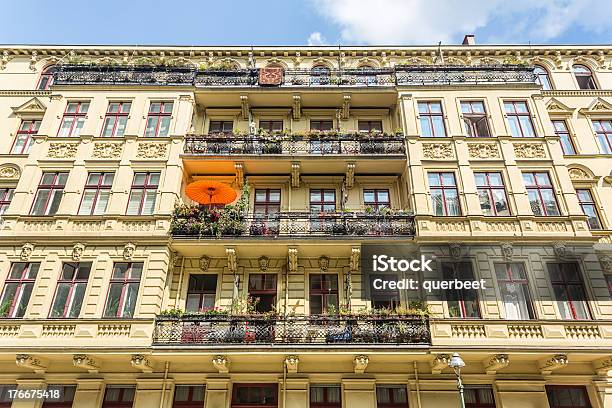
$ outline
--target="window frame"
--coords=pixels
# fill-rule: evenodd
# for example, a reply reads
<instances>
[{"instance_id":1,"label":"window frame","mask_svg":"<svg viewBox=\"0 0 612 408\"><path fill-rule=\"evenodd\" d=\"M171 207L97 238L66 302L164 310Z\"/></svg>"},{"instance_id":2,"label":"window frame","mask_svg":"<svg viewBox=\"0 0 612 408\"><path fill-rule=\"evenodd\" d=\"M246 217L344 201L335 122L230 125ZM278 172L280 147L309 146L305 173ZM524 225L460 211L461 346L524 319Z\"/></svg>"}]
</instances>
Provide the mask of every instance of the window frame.
<instances>
[{"instance_id":1,"label":"window frame","mask_svg":"<svg viewBox=\"0 0 612 408\"><path fill-rule=\"evenodd\" d=\"M586 386L576 385L547 385L545 386L547 398L550 408L593 408L588 393ZM561 389L571 389L575 390L580 389L583 397L587 405L579 406L574 404L574 400L572 396L572 403L571 407L563 405L559 405L552 401L551 400L552 391Z\"/></svg>"},{"instance_id":2,"label":"window frame","mask_svg":"<svg viewBox=\"0 0 612 408\"><path fill-rule=\"evenodd\" d=\"M0 187L0 217L7 212L8 208L9 208L11 203L14 196L15 188L13 187Z\"/></svg>"},{"instance_id":3,"label":"window frame","mask_svg":"<svg viewBox=\"0 0 612 408\"><path fill-rule=\"evenodd\" d=\"M209 123L209 134L217 135L217 134L221 135L226 134L233 134L234 125L234 121L232 120L223 119L219 120L210 120ZM213 124L218 124L218 126L220 130L213 130ZM231 124L231 129L229 130L224 130L227 124Z\"/></svg>"},{"instance_id":4,"label":"window frame","mask_svg":"<svg viewBox=\"0 0 612 408\"><path fill-rule=\"evenodd\" d=\"M308 391L309 397L309 408L341 408L343 403L342 392L342 386L339 384L311 384ZM312 402L312 389L317 388L323 389L323 399L326 401L318 402ZM328 401L329 397L329 392L327 391L331 388L339 389L339 401L335 402Z\"/></svg>"},{"instance_id":5,"label":"window frame","mask_svg":"<svg viewBox=\"0 0 612 408\"><path fill-rule=\"evenodd\" d=\"M600 230L604 229L601 215L598 208L592 189L588 188L577 188L575 189L579 204L584 214L588 216L588 214L584 211L585 207L592 207L598 226L594 227L591 224L589 219L587 217L587 223L590 230ZM583 201L581 200L579 192L586 192L591 200L589 201Z\"/></svg>"},{"instance_id":6,"label":"window frame","mask_svg":"<svg viewBox=\"0 0 612 408\"><path fill-rule=\"evenodd\" d=\"M531 294L530 283L525 264L522 262L495 262L493 270L495 276L495 280L498 287L500 297L499 298L501 302L504 313L506 319L509 319L505 305L504 298L504 292L502 288L504 284L508 284L521 285L524 290L526 306L528 317L525 319L515 319L518 320L533 320L537 318L536 312ZM520 265L525 276L525 279L519 278L515 278L514 274L513 265ZM500 279L497 273L497 266L504 266L506 274L506 279Z\"/></svg>"},{"instance_id":7,"label":"window frame","mask_svg":"<svg viewBox=\"0 0 612 408\"><path fill-rule=\"evenodd\" d=\"M103 395L101 408L132 408L135 400L136 390L135 386L126 385L124 386L108 386L106 387ZM120 389L119 394L120 400L116 401L107 401L106 399L107 393L109 389ZM124 401L122 400L127 389L133 390L132 397L131 401Z\"/></svg>"},{"instance_id":8,"label":"window frame","mask_svg":"<svg viewBox=\"0 0 612 408\"><path fill-rule=\"evenodd\" d=\"M593 70L588 66L579 62L578 64L572 64L572 73L577 85L578 90L595 90L599 89ZM579 78L588 78L587 81L586 87L582 87ZM584 72L578 73L576 71L577 68L584 68L588 73L588 74Z\"/></svg>"},{"instance_id":9,"label":"window frame","mask_svg":"<svg viewBox=\"0 0 612 408\"><path fill-rule=\"evenodd\" d=\"M102 127L100 134L101 137L112 137L110 138L123 137L125 134L125 130L127 127L127 121L128 121L132 105L132 101L109 101L103 122ZM105 135L106 123L109 118L114 118L113 128L110 135ZM118 124L121 118L125 118L125 125L122 134L118 135L117 132ZM118 112L110 112L110 108L112 104L119 104L119 108ZM126 111L123 110L125 104L129 104L129 109Z\"/></svg>"},{"instance_id":10,"label":"window frame","mask_svg":"<svg viewBox=\"0 0 612 408\"><path fill-rule=\"evenodd\" d=\"M391 197L389 188L363 188L362 195L365 208L370 207L374 209L374 211L379 211L383 208L391 208ZM374 197L374 201L366 201L365 195L369 192L373 193ZM379 195L382 193L386 193L389 201L380 200Z\"/></svg>"},{"instance_id":11,"label":"window frame","mask_svg":"<svg viewBox=\"0 0 612 408\"><path fill-rule=\"evenodd\" d=\"M358 120L357 127L359 133L383 133L384 129L383 125L383 121L379 119L369 120L366 119L362 120ZM362 125L364 125L367 129L362 129ZM380 126L380 130L376 129Z\"/></svg>"},{"instance_id":12,"label":"window frame","mask_svg":"<svg viewBox=\"0 0 612 408\"><path fill-rule=\"evenodd\" d=\"M501 171L475 171L474 173L476 184L477 191L478 197L481 190L486 192L491 205L491 207L493 214L483 214L485 216L492 216L496 217L507 216L512 216L508 194L505 186L503 174ZM493 193L495 191L499 191L503 191L504 195L505 203L507 208L508 214L504 215L499 215L497 210L495 197ZM498 174L502 184L500 186L492 185L490 179L492 174ZM487 184L485 185L479 185L476 176L478 174L484 174Z\"/></svg>"},{"instance_id":13,"label":"window frame","mask_svg":"<svg viewBox=\"0 0 612 408\"><path fill-rule=\"evenodd\" d=\"M11 301L9 308L6 312L6 315L1 317L6 318L15 319L22 318L26 315L30 300L35 287L36 282L40 268L40 262L12 262L10 265L9 271L4 282L3 290L0 294L0 300L4 300L6 293L8 284L16 283L17 287ZM31 283L32 288L28 297L21 316L16 316L17 307L21 302L23 298L23 286ZM26 264L19 278L11 278L12 273L14 266L24 264ZM35 277L31 278L29 276L34 265L36 265Z\"/></svg>"},{"instance_id":14,"label":"window frame","mask_svg":"<svg viewBox=\"0 0 612 408\"><path fill-rule=\"evenodd\" d=\"M278 383L232 383L232 393L230 407L233 408L257 408L266 407L275 408L278 406L279 400ZM237 403L235 400L240 388L269 388L274 390L274 402L266 405L259 404L241 403Z\"/></svg>"},{"instance_id":15,"label":"window frame","mask_svg":"<svg viewBox=\"0 0 612 408\"><path fill-rule=\"evenodd\" d=\"M277 215L280 213L281 209L282 192L280 188L256 188L254 196L254 205L253 210L255 216L260 215L264 216L269 215ZM262 192L260 191L265 191L266 197L264 201L258 201L257 196L257 192ZM278 192L279 197L278 201L272 201L270 198L272 192ZM259 208L264 209L264 212L255 212ZM276 209L277 207L278 211L274 212L270 211L272 209Z\"/></svg>"},{"instance_id":16,"label":"window frame","mask_svg":"<svg viewBox=\"0 0 612 408\"><path fill-rule=\"evenodd\" d=\"M409 408L409 394L406 385L402 384L377 384L375 388L376 396L376 408ZM404 390L406 401L404 402L396 402L393 392L389 392L390 402L386 403L379 402L379 394L378 389L386 389L390 390L395 389L400 389Z\"/></svg>"},{"instance_id":17,"label":"window frame","mask_svg":"<svg viewBox=\"0 0 612 408\"><path fill-rule=\"evenodd\" d=\"M55 197L55 193L59 192L62 195L59 200L58 209L63 198L63 194L68 178L69 172L61 171L44 171L41 176L30 210L29 215L34 216L53 216L57 213L49 214L50 207L49 205L52 197ZM49 190L49 195L46 200L41 214L34 214L34 210L37 202L37 198L41 190ZM53 174L54 176L52 184L42 184L46 174ZM64 184L57 184L58 179L63 175L66 175L66 180Z\"/></svg>"},{"instance_id":18,"label":"window frame","mask_svg":"<svg viewBox=\"0 0 612 408\"><path fill-rule=\"evenodd\" d=\"M136 313L137 306L140 293L140 288L144 272L144 262L114 262L108 286L103 313L103 318L118 319L132 319ZM110 295L113 284L117 285L118 284L122 285L117 308L117 314L113 316L108 314L108 309L110 305ZM138 288L136 294L136 298L134 304L134 310L130 311L130 316L125 317L125 301L128 293L128 289L131 284L137 284ZM114 278L116 266L126 264L128 265L124 278ZM131 273L134 269L134 265L141 265L141 272L139 278L131 278Z\"/></svg>"},{"instance_id":19,"label":"window frame","mask_svg":"<svg viewBox=\"0 0 612 408\"><path fill-rule=\"evenodd\" d=\"M553 90L555 89L551 78L550 71L545 67L544 66L539 64L535 64L533 73L536 75L536 82L540 85L542 86L542 90L546 91L549 90ZM542 78L545 78L548 85L548 86L544 85ZM536 71L539 67L543 72L536 72Z\"/></svg>"},{"instance_id":20,"label":"window frame","mask_svg":"<svg viewBox=\"0 0 612 408\"><path fill-rule=\"evenodd\" d=\"M161 181L161 171L136 171L133 176L132 183L130 187L130 192L126 209L126 215L132 215L136 216L151 215L155 214L155 207L157 204L157 195ZM142 191L142 196L139 204L138 211L134 214L129 214L130 204L132 201L132 196L137 191ZM155 197L150 214L144 214L143 210L145 206L147 194L146 193L154 190L154 197ZM143 184L135 184L138 174L145 174L145 179ZM158 184L149 184L153 175L158 175Z\"/></svg>"},{"instance_id":21,"label":"window frame","mask_svg":"<svg viewBox=\"0 0 612 408\"><path fill-rule=\"evenodd\" d=\"M85 120L90 108L91 101L87 100L82 100L76 101L68 101L65 108L61 122L57 133L57 137L65 137L70 138L75 137L80 137L82 130L84 126ZM64 129L63 125L66 119L71 119L71 123L70 128L66 135L62 135L62 129ZM75 103L77 107L75 112L68 112L69 107ZM82 120L82 126L78 130L78 134L75 134L75 130L80 120ZM82 112L83 105L87 106L86 110Z\"/></svg>"},{"instance_id":22,"label":"window frame","mask_svg":"<svg viewBox=\"0 0 612 408\"><path fill-rule=\"evenodd\" d=\"M444 110L443 101L439 100L422 100L417 102L417 111L420 130L420 136L426 138L444 138L448 137L448 132ZM434 119L435 117L439 117L443 126L443 135L437 135ZM430 130L431 135L425 135L424 127L422 121L426 119ZM431 106L436 103L440 108L440 112L436 112L432 111ZM419 106L423 104L427 106L427 112L422 112Z\"/></svg>"},{"instance_id":23,"label":"window frame","mask_svg":"<svg viewBox=\"0 0 612 408\"><path fill-rule=\"evenodd\" d=\"M191 312L193 311L187 309L187 304L189 300L190 295L198 295L198 311L202 311L209 310L209 308L202 307L207 296L213 295L213 309L216 302L217 289L218 283L218 276L210 274L195 274L191 273L193 274L189 274L189 278L187 286L187 292L185 300L185 310ZM214 277L215 281L215 285L214 289L209 289L205 288L201 290L190 289L192 281L192 277Z\"/></svg>"},{"instance_id":24,"label":"window frame","mask_svg":"<svg viewBox=\"0 0 612 408\"><path fill-rule=\"evenodd\" d=\"M40 75L36 86L36 90L41 91L46 91L50 89L54 82L54 74L58 69L56 65L49 65L42 70Z\"/></svg>"},{"instance_id":25,"label":"window frame","mask_svg":"<svg viewBox=\"0 0 612 408\"><path fill-rule=\"evenodd\" d=\"M496 408L497 404L495 397L495 393L494 393L492 388L488 386L480 386L475 385L471 386L466 386L463 392L467 392L471 390L486 390L490 391L491 395L493 398L493 403L487 403L480 401L477 401L473 403L466 401L465 408ZM478 392L476 392L475 395L478 400L480 397Z\"/></svg>"},{"instance_id":26,"label":"window frame","mask_svg":"<svg viewBox=\"0 0 612 408\"><path fill-rule=\"evenodd\" d=\"M51 389L60 387L64 389L60 392L61 398L62 396L63 401L43 401L41 408L72 408L74 403L74 398L76 394L76 385L66 384L68 385L48 385L47 392ZM72 390L71 394L72 398L68 401L65 401L66 391L67 388L71 388Z\"/></svg>"},{"instance_id":27,"label":"window frame","mask_svg":"<svg viewBox=\"0 0 612 408\"><path fill-rule=\"evenodd\" d=\"M333 119L310 119L309 122L309 130L312 131L325 132L330 131L334 129L334 123ZM329 129L321 129L322 127L326 127L325 128L329 127Z\"/></svg>"},{"instance_id":28,"label":"window frame","mask_svg":"<svg viewBox=\"0 0 612 408\"><path fill-rule=\"evenodd\" d=\"M260 119L258 123L258 130L263 130L264 132L273 133L282 133L284 130L284 120L280 119ZM274 129L275 125L279 124L280 122L280 129Z\"/></svg>"},{"instance_id":29,"label":"window frame","mask_svg":"<svg viewBox=\"0 0 612 408\"><path fill-rule=\"evenodd\" d=\"M311 214L326 213L335 212L337 207L336 206L336 188L309 188L309 209ZM333 193L333 201L326 201L325 197L327 193ZM317 193L318 191L319 200L312 201L312 195ZM333 206L333 210L325 210L325 206Z\"/></svg>"},{"instance_id":30,"label":"window frame","mask_svg":"<svg viewBox=\"0 0 612 408\"><path fill-rule=\"evenodd\" d=\"M172 408L203 408L205 403L206 395L205 396L206 389L205 385L195 384L176 384L173 393L173 397ZM184 401L176 401L176 395L177 395L176 391L178 387L182 387L189 388L188 395L188 400ZM193 396L195 388L202 388L203 392L201 401L197 400L193 400Z\"/></svg>"},{"instance_id":31,"label":"window frame","mask_svg":"<svg viewBox=\"0 0 612 408\"><path fill-rule=\"evenodd\" d=\"M31 148L33 144L33 136L37 135L41 125L42 119L22 119L13 141L13 145L11 147L11 154L20 155L26 155L30 153ZM25 137L25 142L20 151L18 152L15 150L20 137ZM29 126L27 130L22 129L24 123L28 123L26 122L30 122Z\"/></svg>"},{"instance_id":32,"label":"window frame","mask_svg":"<svg viewBox=\"0 0 612 408\"><path fill-rule=\"evenodd\" d=\"M271 297L272 298L270 303L273 309L269 310L263 310L263 308L259 308L259 303L255 306L257 313L263 313L268 312L276 309L278 297L278 278L277 274L271 273L250 273L248 277L247 288L248 296L254 299L261 298L261 296ZM254 277L261 277L261 280L263 287L258 289L252 289L252 283L251 279ZM266 284L272 280L274 284L274 289L266 289Z\"/></svg>"},{"instance_id":33,"label":"window frame","mask_svg":"<svg viewBox=\"0 0 612 408\"><path fill-rule=\"evenodd\" d=\"M150 138L164 137L168 137L170 133L170 129L172 120L172 115L174 108L175 104L173 100L155 100L150 102L145 123L145 128L143 137ZM162 122L164 118L169 118L167 134L162 135L160 134L161 126ZM147 134L149 128L148 124L150 119L156 118L155 125L155 131L151 134ZM158 103L160 104L160 112L152 112L153 106ZM170 110L166 112L166 105L170 104Z\"/></svg>"},{"instance_id":34,"label":"window frame","mask_svg":"<svg viewBox=\"0 0 612 408\"><path fill-rule=\"evenodd\" d=\"M82 308L83 302L86 296L89 279L91 275L92 266L92 262L64 262L59 276L57 280L56 287L50 308L48 316L51 319L75 319L79 318ZM60 316L53 316L53 311L58 294L59 289L61 284L69 284L70 286L63 312ZM81 306L76 316L72 317L68 316L72 308L75 297L75 288L77 284L84 284L85 288L81 302ZM67 280L63 278L65 267L75 265L72 278ZM89 270L86 279L79 279L78 277L81 267L87 266L89 266Z\"/></svg>"},{"instance_id":35,"label":"window frame","mask_svg":"<svg viewBox=\"0 0 612 408\"><path fill-rule=\"evenodd\" d=\"M533 171L522 172L523 180L527 193L527 197L530 202L530 206L535 216L540 216L544 217L553 216L561 216L560 206L555 191L555 187L548 171L537 170ZM545 203L542 193L543 190L550 190L552 194L558 214L549 215ZM543 214L535 214L531 205L531 201L529 197L529 193L530 189L537 192L538 200L542 213ZM545 174L547 177L550 184L548 185L539 185L537 174ZM528 185L526 182L524 176L527 174L531 174L534 180L535 184L533 185Z\"/></svg>"},{"instance_id":36,"label":"window frame","mask_svg":"<svg viewBox=\"0 0 612 408\"><path fill-rule=\"evenodd\" d=\"M339 288L340 282L339 274L327 273L310 273L308 279L308 291L309 313L311 315L327 315L327 310L330 305L327 299L329 295L335 295L338 301L338 305L333 305L334 307L339 308L340 302L340 292ZM313 313L312 308L312 296L321 296L321 313ZM321 276L321 289L313 289L313 278ZM336 282L336 289L333 289L333 279L330 285L328 281L329 281L328 277L334 277ZM328 283L331 289L323 289Z\"/></svg>"},{"instance_id":37,"label":"window frame","mask_svg":"<svg viewBox=\"0 0 612 408\"><path fill-rule=\"evenodd\" d=\"M454 289L444 290L444 298L447 305L450 318L463 319L483 319L482 306L480 303L480 296L478 290ZM441 264L441 270L443 278L448 280L453 279L462 279L461 273L467 270L470 274L469 279L476 280L474 269L471 261L443 261ZM477 316L468 316L467 312L466 301L470 301L474 302L476 306L475 311ZM458 309L460 313L459 316L451 316L450 302L457 302ZM468 299L465 295L470 293L474 293L474 299ZM454 293L457 299L449 299L449 293ZM446 271L448 270L447 266L450 266L451 272L450 277ZM466 270L461 269L462 266L468 266Z\"/></svg>"},{"instance_id":38,"label":"window frame","mask_svg":"<svg viewBox=\"0 0 612 408\"><path fill-rule=\"evenodd\" d=\"M611 129L612 129L612 119L592 119L591 122L593 131L595 135L596 140L601 153L607 155L612 154L612 131L607 131L604 124L607 123ZM602 143L602 139L604 139L606 143L605 147ZM599 126L601 130L597 130Z\"/></svg>"},{"instance_id":39,"label":"window frame","mask_svg":"<svg viewBox=\"0 0 612 408\"><path fill-rule=\"evenodd\" d=\"M13 399L10 398L9 393L12 390L16 390L18 385L14 384L0 384L0 408L11 408L12 403Z\"/></svg>"},{"instance_id":40,"label":"window frame","mask_svg":"<svg viewBox=\"0 0 612 408\"><path fill-rule=\"evenodd\" d=\"M532 116L531 111L529 104L527 100L504 100L502 101L504 108L504 113L506 117L508 126L510 131L512 129L511 122L510 118L516 118L516 123L520 131L520 135L515 135L510 132L511 137L516 138L534 138L538 136ZM532 131L533 135L526 135L525 130L523 127L523 122L519 119L522 117L527 117ZM517 104L524 104L526 112L521 112L516 108ZM513 110L512 112L508 112L506 104L512 104Z\"/></svg>"},{"instance_id":41,"label":"window frame","mask_svg":"<svg viewBox=\"0 0 612 408\"><path fill-rule=\"evenodd\" d=\"M431 201L433 213L434 216L441 216L445 217L462 216L462 209L456 175L454 171L429 171L426 173ZM449 216L449 211L447 207L446 196L446 191L449 191L453 189L456 193L457 201L457 206L458 210L457 214L450 214ZM433 201L433 197L432 190L440 190L442 199L443 207L443 214L435 214L435 206ZM446 186L443 181L444 177L444 174L448 174L452 175L454 183L452 186ZM439 185L432 186L429 182L429 176L435 173L438 177Z\"/></svg>"},{"instance_id":42,"label":"window frame","mask_svg":"<svg viewBox=\"0 0 612 408\"><path fill-rule=\"evenodd\" d=\"M577 153L576 147L574 143L572 135L569 129L569 126L566 119L551 118L556 137L559 137L563 155L576 155ZM566 151L566 143L564 143L564 139L568 145L567 147L571 148L571 152ZM557 124L561 124L563 126L562 130L558 129Z\"/></svg>"},{"instance_id":43,"label":"window frame","mask_svg":"<svg viewBox=\"0 0 612 408\"><path fill-rule=\"evenodd\" d=\"M552 288L552 296L558 308L558 303L561 302L567 303L568 308L571 314L570 318L561 317L562 320L581 321L589 321L593 319L593 315L589 307L588 293L581 268L577 262L549 262L546 264L548 275L548 279ZM574 282L568 281L565 278L563 267L568 267L570 264L575 266L578 279ZM568 289L572 286L578 286L582 293L584 300L578 300L572 299L571 291ZM560 281L553 281L551 273L551 265L558 265L559 274L563 279ZM555 291L555 287L560 285L563 287L564 293L567 299L565 300L558 300ZM575 303L578 302L582 302L586 317L581 319L577 314ZM561 309L559 308L560 315L562 315Z\"/></svg>"},{"instance_id":44,"label":"window frame","mask_svg":"<svg viewBox=\"0 0 612 408\"><path fill-rule=\"evenodd\" d=\"M78 215L88 215L92 216L97 215L104 215L108 209L108 205L110 201L112 186L114 184L114 180L115 172L110 171L108 172L103 171L99 172L98 171L88 172L86 183L83 188L83 192L79 206ZM85 195L89 190L95 191L94 198L89 213L82 213L82 211ZM108 191L108 199L107 204L104 210L99 214L95 214L96 207L101 193L104 191ZM87 184L91 175L98 174L98 180L97 184ZM109 184L103 184L106 176L112 174L112 182Z\"/></svg>"},{"instance_id":45,"label":"window frame","mask_svg":"<svg viewBox=\"0 0 612 408\"><path fill-rule=\"evenodd\" d=\"M478 138L493 137L492 133L491 128L489 121L489 117L486 105L484 100L460 100L460 111L462 116L467 137ZM488 133L487 135L482 135L478 134L478 128L474 122L470 122L466 121L466 118L471 119L478 119L478 121L484 121L485 126ZM482 112L474 112L473 105L476 104L482 104ZM464 112L464 104L468 104L471 112Z\"/></svg>"}]
</instances>

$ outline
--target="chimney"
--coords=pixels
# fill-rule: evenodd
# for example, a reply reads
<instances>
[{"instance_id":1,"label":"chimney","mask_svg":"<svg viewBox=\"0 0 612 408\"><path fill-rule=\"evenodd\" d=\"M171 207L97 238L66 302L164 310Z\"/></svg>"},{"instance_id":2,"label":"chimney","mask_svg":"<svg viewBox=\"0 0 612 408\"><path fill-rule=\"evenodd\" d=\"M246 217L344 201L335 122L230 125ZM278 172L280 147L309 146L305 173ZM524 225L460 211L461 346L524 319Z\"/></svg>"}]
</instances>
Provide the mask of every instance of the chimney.
<instances>
[{"instance_id":1,"label":"chimney","mask_svg":"<svg viewBox=\"0 0 612 408\"><path fill-rule=\"evenodd\" d=\"M463 45L467 45L471 46L476 44L475 37L475 35L473 34L466 34L464 37L462 44Z\"/></svg>"}]
</instances>

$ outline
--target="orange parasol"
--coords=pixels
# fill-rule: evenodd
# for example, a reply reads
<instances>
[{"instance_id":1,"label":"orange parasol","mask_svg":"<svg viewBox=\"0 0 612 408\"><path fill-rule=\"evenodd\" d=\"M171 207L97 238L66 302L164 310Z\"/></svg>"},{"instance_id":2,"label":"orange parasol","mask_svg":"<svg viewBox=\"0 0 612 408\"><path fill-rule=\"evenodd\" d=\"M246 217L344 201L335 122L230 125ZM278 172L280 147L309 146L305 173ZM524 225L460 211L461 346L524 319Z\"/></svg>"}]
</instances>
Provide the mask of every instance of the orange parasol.
<instances>
[{"instance_id":1,"label":"orange parasol","mask_svg":"<svg viewBox=\"0 0 612 408\"><path fill-rule=\"evenodd\" d=\"M223 205L231 203L237 198L237 192L232 187L224 183L210 180L201 180L190 183L186 188L185 191L188 197L201 204L216 205Z\"/></svg>"}]
</instances>

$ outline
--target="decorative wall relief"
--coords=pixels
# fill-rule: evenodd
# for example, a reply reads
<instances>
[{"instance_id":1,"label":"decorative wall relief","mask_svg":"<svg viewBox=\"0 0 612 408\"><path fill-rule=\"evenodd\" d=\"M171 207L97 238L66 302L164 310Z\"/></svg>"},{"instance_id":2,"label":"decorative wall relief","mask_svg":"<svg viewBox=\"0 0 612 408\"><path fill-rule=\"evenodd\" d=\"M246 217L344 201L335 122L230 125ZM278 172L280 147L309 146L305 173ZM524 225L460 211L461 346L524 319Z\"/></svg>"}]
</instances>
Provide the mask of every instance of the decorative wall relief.
<instances>
[{"instance_id":1,"label":"decorative wall relief","mask_svg":"<svg viewBox=\"0 0 612 408\"><path fill-rule=\"evenodd\" d=\"M165 158L168 148L167 144L161 143L139 143L137 150L137 157L139 158L154 159Z\"/></svg>"},{"instance_id":2,"label":"decorative wall relief","mask_svg":"<svg viewBox=\"0 0 612 408\"><path fill-rule=\"evenodd\" d=\"M114 158L118 159L120 156L122 151L123 145L122 143L106 143L103 142L99 143L94 143L94 146L92 156L94 158L98 158L109 159Z\"/></svg>"},{"instance_id":3,"label":"decorative wall relief","mask_svg":"<svg viewBox=\"0 0 612 408\"><path fill-rule=\"evenodd\" d=\"M450 159L454 158L453 150L450 144L430 143L425 143L422 145L423 153L423 157L429 159Z\"/></svg>"},{"instance_id":4,"label":"decorative wall relief","mask_svg":"<svg viewBox=\"0 0 612 408\"><path fill-rule=\"evenodd\" d=\"M487 159L500 158L500 153L497 145L493 143L477 143L473 144L468 144L469 156L470 158Z\"/></svg>"},{"instance_id":5,"label":"decorative wall relief","mask_svg":"<svg viewBox=\"0 0 612 408\"><path fill-rule=\"evenodd\" d=\"M518 158L546 158L546 153L543 145L535 143L517 143L513 144L515 155Z\"/></svg>"},{"instance_id":6,"label":"decorative wall relief","mask_svg":"<svg viewBox=\"0 0 612 408\"><path fill-rule=\"evenodd\" d=\"M78 145L78 143L50 143L48 152L47 156L51 158L62 158L60 159L69 158L73 158L76 156Z\"/></svg>"}]
</instances>

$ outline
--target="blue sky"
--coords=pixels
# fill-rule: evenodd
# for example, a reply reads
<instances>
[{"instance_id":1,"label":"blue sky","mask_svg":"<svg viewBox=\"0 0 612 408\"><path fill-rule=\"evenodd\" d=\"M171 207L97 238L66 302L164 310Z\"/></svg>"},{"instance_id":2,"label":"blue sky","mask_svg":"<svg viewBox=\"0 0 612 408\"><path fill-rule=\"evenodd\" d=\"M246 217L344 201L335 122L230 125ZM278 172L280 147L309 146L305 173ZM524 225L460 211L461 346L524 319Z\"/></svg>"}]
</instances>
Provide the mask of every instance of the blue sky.
<instances>
[{"instance_id":1,"label":"blue sky","mask_svg":"<svg viewBox=\"0 0 612 408\"><path fill-rule=\"evenodd\" d=\"M476 33L478 43L569 43L612 44L612 2L604 0L404 0L224 0L176 0L172 1L142 0L69 1L63 0L10 0L2 4L2 14L13 18L4 18L0 28L0 44L118 44L241 45L368 44L433 44L441 41L445 44L458 44L465 33Z\"/></svg>"}]
</instances>

